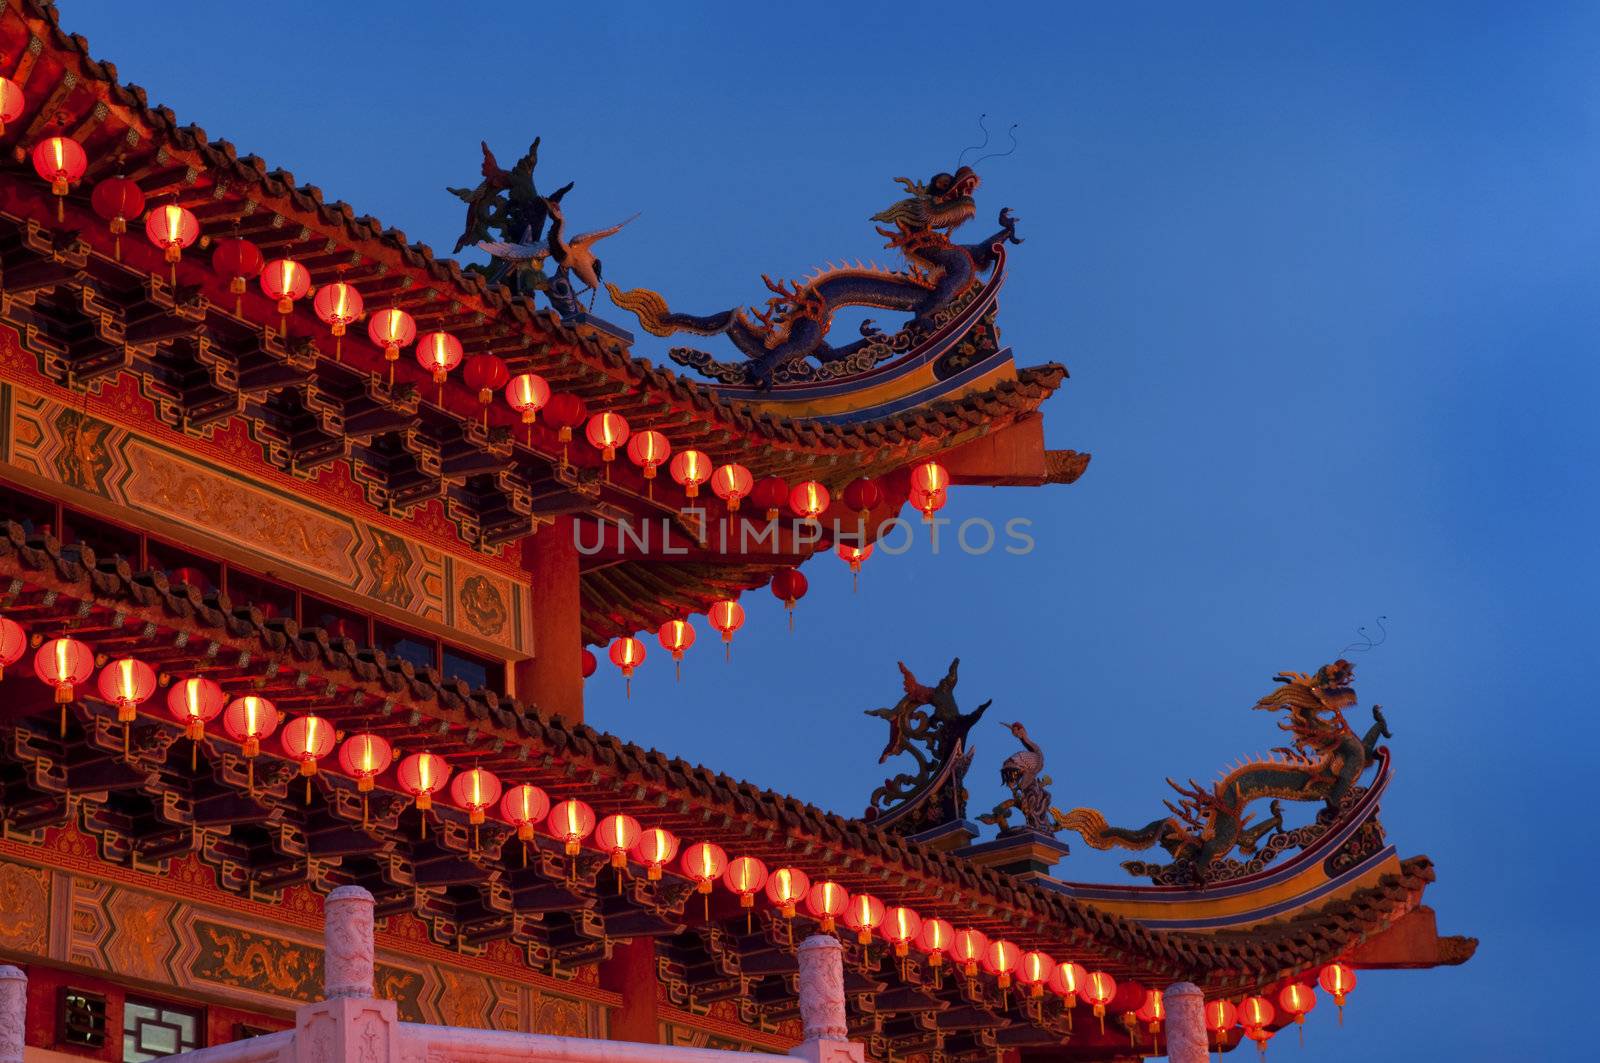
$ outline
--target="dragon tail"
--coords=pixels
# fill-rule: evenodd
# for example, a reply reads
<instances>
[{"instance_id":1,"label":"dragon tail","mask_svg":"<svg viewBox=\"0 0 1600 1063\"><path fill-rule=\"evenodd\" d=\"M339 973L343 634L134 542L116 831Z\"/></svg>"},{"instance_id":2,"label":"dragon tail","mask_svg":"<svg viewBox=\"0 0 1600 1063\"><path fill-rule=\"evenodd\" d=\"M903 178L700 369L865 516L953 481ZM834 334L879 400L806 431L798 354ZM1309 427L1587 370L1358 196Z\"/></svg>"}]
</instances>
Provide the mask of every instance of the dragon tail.
<instances>
[{"instance_id":1,"label":"dragon tail","mask_svg":"<svg viewBox=\"0 0 1600 1063\"><path fill-rule=\"evenodd\" d=\"M664 337L680 332L702 335L715 335L727 330L734 317L733 311L725 311L719 314L703 317L671 312L662 294L652 290L639 288L623 291L608 281L606 288L613 304L635 315L643 328L653 335Z\"/></svg>"},{"instance_id":2,"label":"dragon tail","mask_svg":"<svg viewBox=\"0 0 1600 1063\"><path fill-rule=\"evenodd\" d=\"M1136 831L1111 827L1107 823L1102 813L1095 809L1079 807L1059 815L1059 822L1062 829L1072 830L1079 834L1090 847L1101 850L1120 848L1136 851L1151 848L1159 839L1165 820L1158 820Z\"/></svg>"}]
</instances>

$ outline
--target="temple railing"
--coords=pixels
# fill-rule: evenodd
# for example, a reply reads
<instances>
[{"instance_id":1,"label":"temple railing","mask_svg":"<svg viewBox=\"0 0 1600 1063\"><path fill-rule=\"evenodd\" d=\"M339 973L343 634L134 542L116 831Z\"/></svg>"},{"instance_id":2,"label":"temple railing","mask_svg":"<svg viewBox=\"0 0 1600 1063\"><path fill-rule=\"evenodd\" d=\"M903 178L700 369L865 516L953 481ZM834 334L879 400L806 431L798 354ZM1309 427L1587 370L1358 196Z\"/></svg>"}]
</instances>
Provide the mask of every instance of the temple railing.
<instances>
[{"instance_id":1,"label":"temple railing","mask_svg":"<svg viewBox=\"0 0 1600 1063\"><path fill-rule=\"evenodd\" d=\"M361 887L345 886L331 892L325 904L325 1000L297 1008L295 1028L170 1056L173 1063L603 1063L771 1063L772 1055L398 1022L396 1002L374 997L374 897ZM847 1039L842 954L839 942L833 936L815 935L799 948L799 1000L805 1040L789 1054L810 1063L864 1063L864 1047ZM0 966L0 1063L22 1063L25 1043L26 978L19 968Z\"/></svg>"}]
</instances>

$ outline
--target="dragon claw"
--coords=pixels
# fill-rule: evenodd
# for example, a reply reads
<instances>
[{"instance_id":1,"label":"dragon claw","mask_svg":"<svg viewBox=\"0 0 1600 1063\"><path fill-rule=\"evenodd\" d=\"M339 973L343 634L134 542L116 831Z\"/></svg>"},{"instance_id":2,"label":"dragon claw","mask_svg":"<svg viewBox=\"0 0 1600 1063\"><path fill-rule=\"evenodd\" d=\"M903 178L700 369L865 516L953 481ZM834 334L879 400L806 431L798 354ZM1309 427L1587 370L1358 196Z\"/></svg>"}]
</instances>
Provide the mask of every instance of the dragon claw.
<instances>
[{"instance_id":1,"label":"dragon claw","mask_svg":"<svg viewBox=\"0 0 1600 1063\"><path fill-rule=\"evenodd\" d=\"M998 224L1007 234L1006 238L1008 242L1015 245L1024 242L1023 238L1016 236L1016 226L1020 219L1008 208L1001 208Z\"/></svg>"}]
</instances>

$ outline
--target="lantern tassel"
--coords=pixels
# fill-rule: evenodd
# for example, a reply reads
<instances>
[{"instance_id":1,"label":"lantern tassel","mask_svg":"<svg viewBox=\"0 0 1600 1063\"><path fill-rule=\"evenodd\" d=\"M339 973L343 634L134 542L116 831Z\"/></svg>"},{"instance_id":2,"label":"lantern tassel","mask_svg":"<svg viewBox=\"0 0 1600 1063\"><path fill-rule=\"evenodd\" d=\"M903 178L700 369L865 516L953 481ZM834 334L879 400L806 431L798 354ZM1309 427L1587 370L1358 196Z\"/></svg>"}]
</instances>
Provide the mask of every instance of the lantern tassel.
<instances>
[{"instance_id":1,"label":"lantern tassel","mask_svg":"<svg viewBox=\"0 0 1600 1063\"><path fill-rule=\"evenodd\" d=\"M254 758L247 758L247 768L248 790L249 796L254 797Z\"/></svg>"},{"instance_id":2,"label":"lantern tassel","mask_svg":"<svg viewBox=\"0 0 1600 1063\"><path fill-rule=\"evenodd\" d=\"M363 814L362 825L363 830L369 829L369 795L363 793L362 800L362 810Z\"/></svg>"},{"instance_id":3,"label":"lantern tassel","mask_svg":"<svg viewBox=\"0 0 1600 1063\"><path fill-rule=\"evenodd\" d=\"M305 803L308 807L312 801L312 794L311 777L308 775L305 782Z\"/></svg>"},{"instance_id":4,"label":"lantern tassel","mask_svg":"<svg viewBox=\"0 0 1600 1063\"><path fill-rule=\"evenodd\" d=\"M130 723L124 722L122 727L123 735L123 753L125 760L130 759Z\"/></svg>"},{"instance_id":5,"label":"lantern tassel","mask_svg":"<svg viewBox=\"0 0 1600 1063\"><path fill-rule=\"evenodd\" d=\"M67 706L65 702L60 703L60 737L65 738L67 731Z\"/></svg>"},{"instance_id":6,"label":"lantern tassel","mask_svg":"<svg viewBox=\"0 0 1600 1063\"><path fill-rule=\"evenodd\" d=\"M191 743L191 773L197 771L197 765L199 744L198 740Z\"/></svg>"}]
</instances>

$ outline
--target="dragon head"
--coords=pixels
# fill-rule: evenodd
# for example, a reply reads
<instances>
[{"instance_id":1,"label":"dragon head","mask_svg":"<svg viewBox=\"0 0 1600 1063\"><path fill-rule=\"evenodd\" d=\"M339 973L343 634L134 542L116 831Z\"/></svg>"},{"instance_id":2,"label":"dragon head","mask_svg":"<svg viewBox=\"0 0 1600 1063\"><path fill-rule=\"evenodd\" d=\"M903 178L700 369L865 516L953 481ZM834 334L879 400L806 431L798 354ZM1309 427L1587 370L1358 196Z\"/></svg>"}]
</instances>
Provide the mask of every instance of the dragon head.
<instances>
[{"instance_id":1,"label":"dragon head","mask_svg":"<svg viewBox=\"0 0 1600 1063\"><path fill-rule=\"evenodd\" d=\"M924 230L952 230L968 221L975 215L976 207L972 195L981 181L972 167L960 165L954 173L938 172L926 183L903 177L895 178L911 194L911 198L902 200L873 217L873 221L897 224L903 231Z\"/></svg>"}]
</instances>

